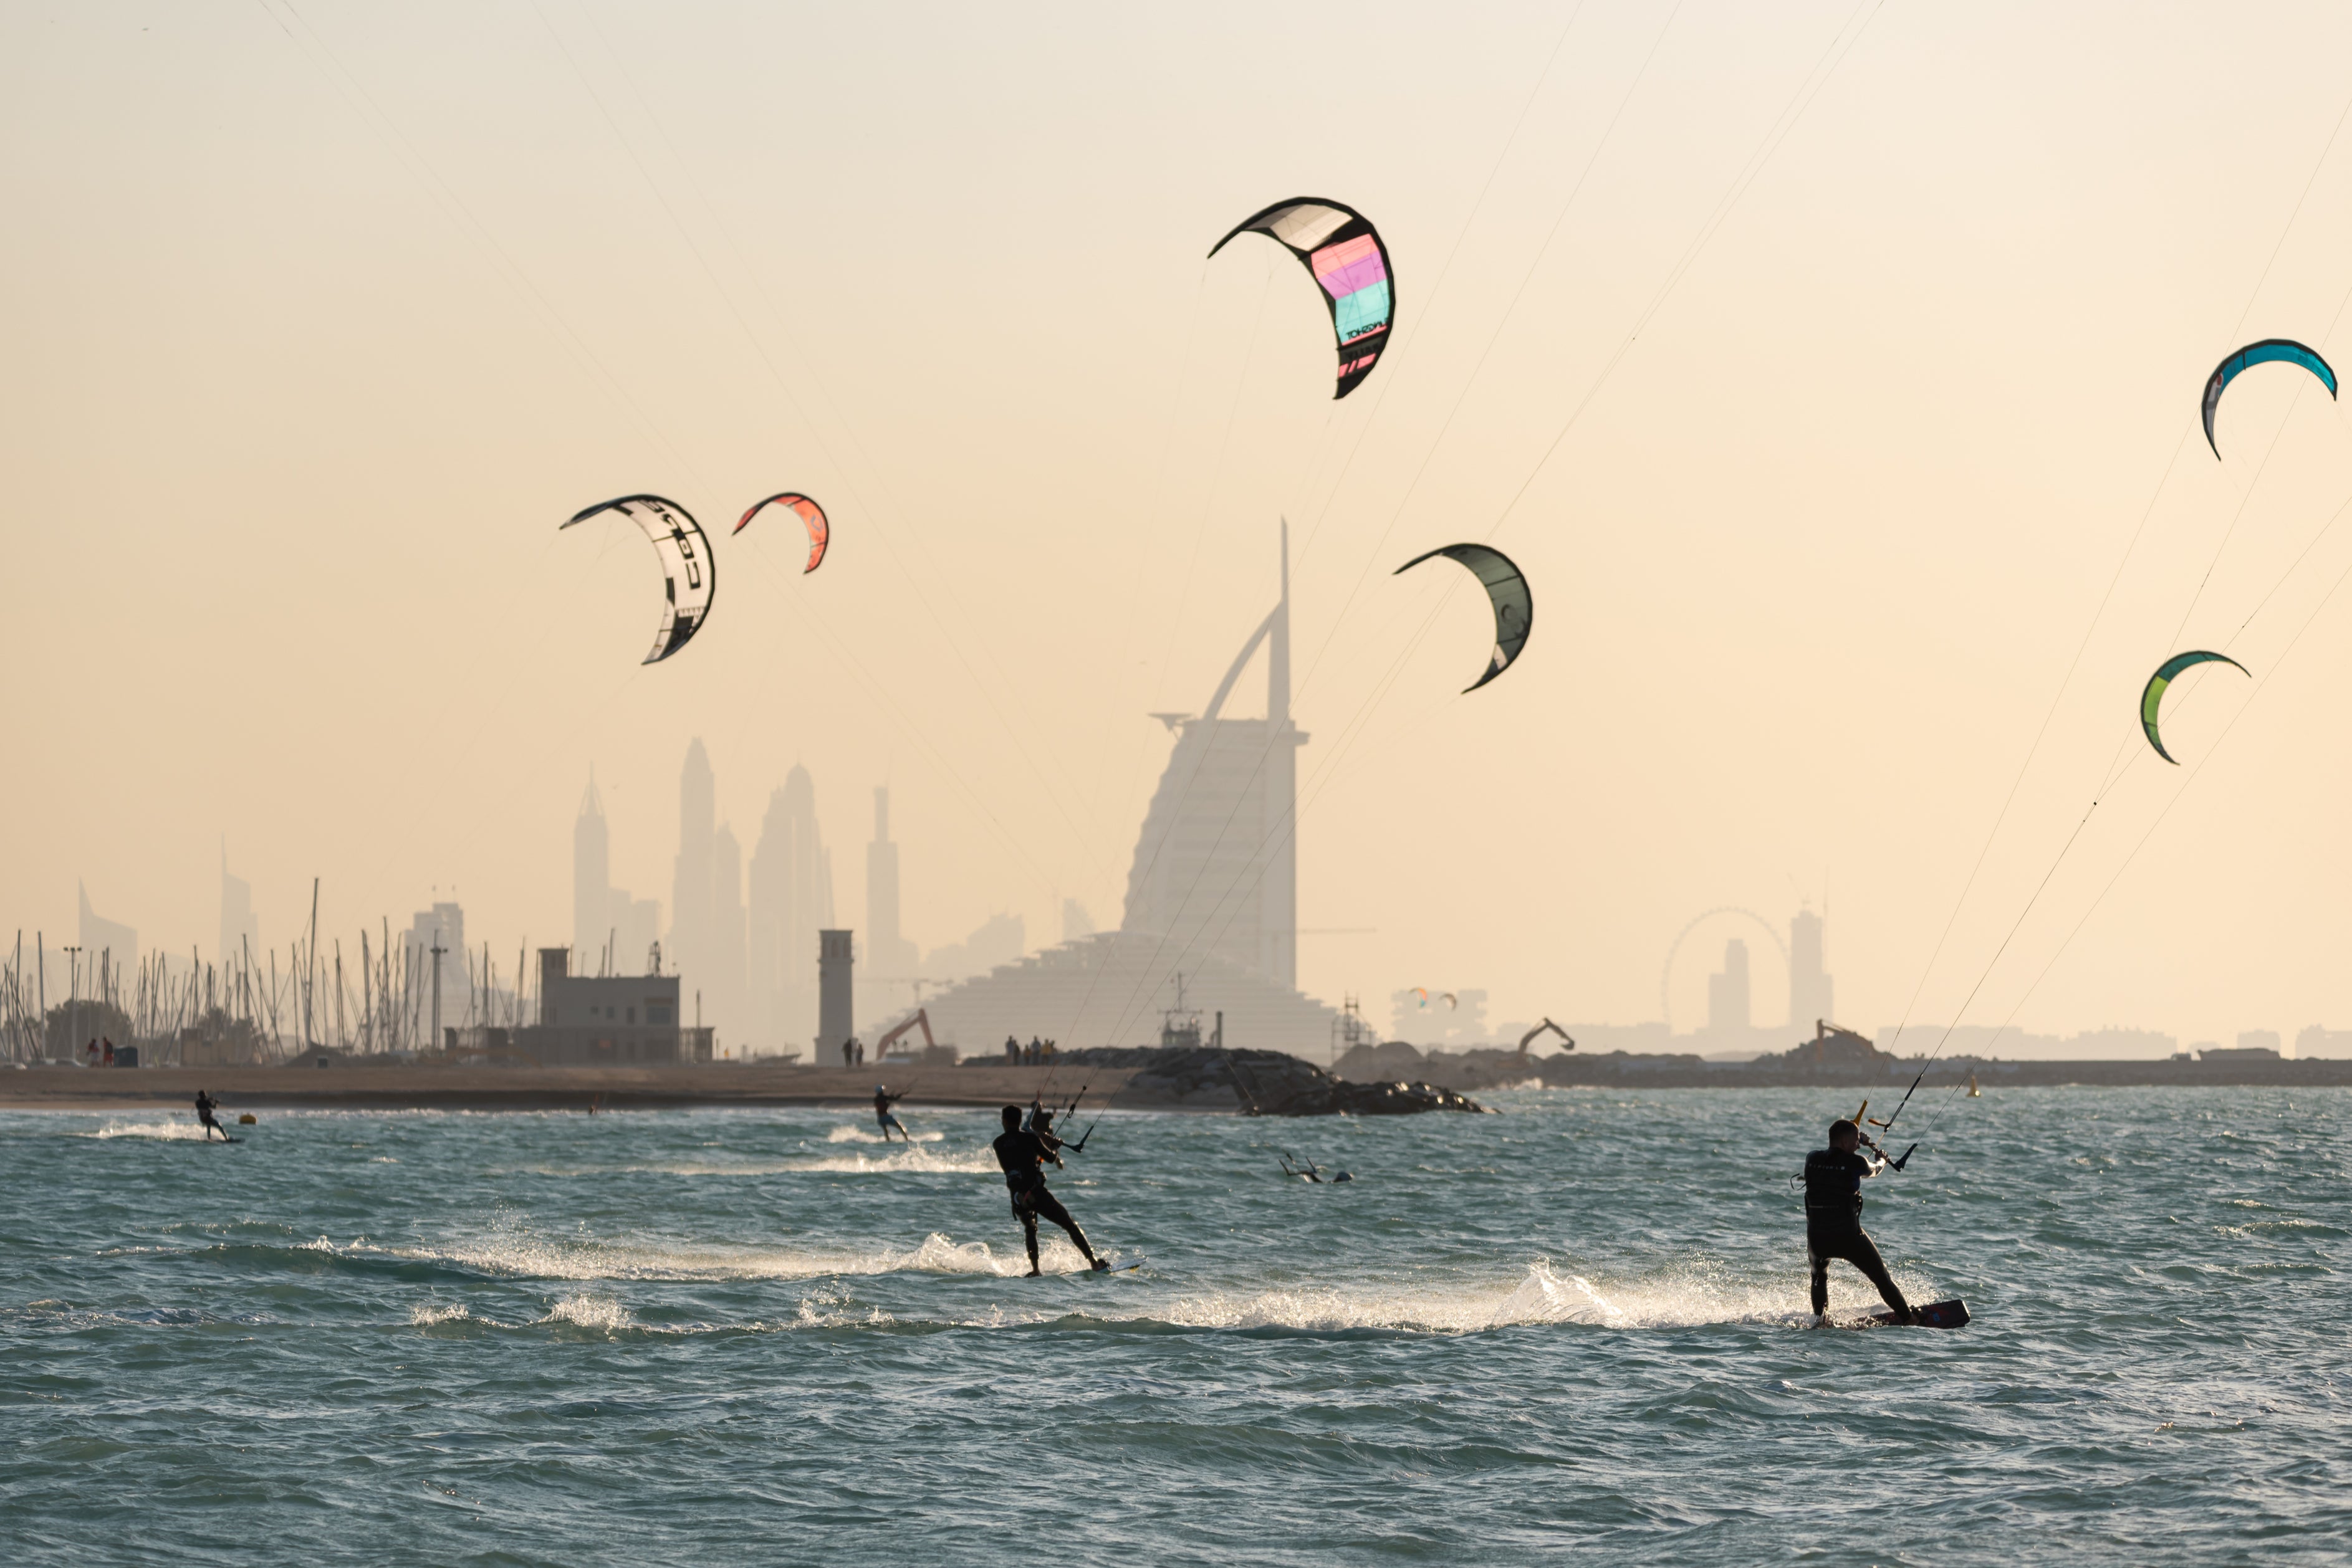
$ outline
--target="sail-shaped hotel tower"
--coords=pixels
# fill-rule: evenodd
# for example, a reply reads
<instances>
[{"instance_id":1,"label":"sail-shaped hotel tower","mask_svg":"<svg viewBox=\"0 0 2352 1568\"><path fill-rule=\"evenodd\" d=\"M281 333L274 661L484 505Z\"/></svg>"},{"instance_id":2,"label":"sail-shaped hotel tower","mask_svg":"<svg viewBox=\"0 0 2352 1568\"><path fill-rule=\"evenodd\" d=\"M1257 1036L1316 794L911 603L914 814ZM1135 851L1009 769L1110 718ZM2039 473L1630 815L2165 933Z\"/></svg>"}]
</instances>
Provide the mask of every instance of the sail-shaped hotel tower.
<instances>
[{"instance_id":1,"label":"sail-shaped hotel tower","mask_svg":"<svg viewBox=\"0 0 2352 1568\"><path fill-rule=\"evenodd\" d=\"M1201 716L1158 715L1179 737L1148 810L1129 874L1122 929L1163 936L1186 954L1213 953L1289 988L1296 986L1297 870L1296 827L1297 749L1307 740L1291 720L1289 608L1286 523L1279 597L1230 665ZM1266 715L1263 719L1226 718L1222 710L1260 645L1267 651Z\"/></svg>"},{"instance_id":2,"label":"sail-shaped hotel tower","mask_svg":"<svg viewBox=\"0 0 2352 1568\"><path fill-rule=\"evenodd\" d=\"M969 1054L983 1053L1008 1035L1053 1037L1066 1047L1151 1043L1181 972L1188 1007L1223 1015L1226 1044L1321 1055L1328 1047L1335 1009L1296 990L1297 896L1296 821L1297 752L1307 738L1292 722L1286 525L1276 602L1238 652L1201 714L1158 714L1177 738L1146 814L1130 867L1121 929L1055 946L949 988L926 1003L933 1027ZM1266 654L1266 708L1263 718L1228 718L1223 711L1261 647Z\"/></svg>"}]
</instances>

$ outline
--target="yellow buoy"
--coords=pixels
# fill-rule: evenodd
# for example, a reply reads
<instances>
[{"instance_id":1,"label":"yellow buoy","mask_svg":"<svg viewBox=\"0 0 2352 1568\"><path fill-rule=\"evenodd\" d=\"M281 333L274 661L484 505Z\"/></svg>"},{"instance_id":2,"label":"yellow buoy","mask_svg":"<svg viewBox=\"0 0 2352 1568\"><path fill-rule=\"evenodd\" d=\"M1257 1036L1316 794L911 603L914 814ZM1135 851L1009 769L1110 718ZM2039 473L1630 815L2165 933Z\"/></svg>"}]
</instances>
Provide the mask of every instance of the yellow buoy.
<instances>
[{"instance_id":1,"label":"yellow buoy","mask_svg":"<svg viewBox=\"0 0 2352 1568\"><path fill-rule=\"evenodd\" d=\"M253 1125L257 1124L257 1118L251 1113L241 1113L238 1119L238 1124L242 1125Z\"/></svg>"}]
</instances>

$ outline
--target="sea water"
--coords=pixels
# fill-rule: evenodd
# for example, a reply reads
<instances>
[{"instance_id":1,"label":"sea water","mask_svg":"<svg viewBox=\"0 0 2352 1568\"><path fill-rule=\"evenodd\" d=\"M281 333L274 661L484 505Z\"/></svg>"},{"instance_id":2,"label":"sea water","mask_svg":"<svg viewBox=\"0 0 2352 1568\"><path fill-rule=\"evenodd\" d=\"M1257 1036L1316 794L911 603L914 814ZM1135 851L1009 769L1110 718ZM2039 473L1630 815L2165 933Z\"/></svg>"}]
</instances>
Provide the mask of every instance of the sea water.
<instances>
[{"instance_id":1,"label":"sea water","mask_svg":"<svg viewBox=\"0 0 2352 1568\"><path fill-rule=\"evenodd\" d=\"M2325 1090L2031 1090L1914 1102L1910 1168L1870 1185L1866 1222L1913 1301L1964 1295L1977 1320L1961 1332L1809 1327L1800 1205L1786 1180L1856 1094L1816 1092L1525 1091L1492 1094L1500 1114L1300 1121L1111 1113L1053 1186L1123 1273L1091 1277L1056 1231L1031 1281L980 1112L905 1108L918 1142L884 1146L867 1113L809 1109L576 1115L264 1112L236 1146L203 1146L187 1113L0 1114L0 1559L10 1563L729 1563L1797 1562L1945 1564L2342 1562L2352 1552L2350 1097ZM1875 1296L1838 1264L1832 1312L1858 1316ZM1356 1177L1317 1186L1284 1176L1284 1152Z\"/></svg>"}]
</instances>

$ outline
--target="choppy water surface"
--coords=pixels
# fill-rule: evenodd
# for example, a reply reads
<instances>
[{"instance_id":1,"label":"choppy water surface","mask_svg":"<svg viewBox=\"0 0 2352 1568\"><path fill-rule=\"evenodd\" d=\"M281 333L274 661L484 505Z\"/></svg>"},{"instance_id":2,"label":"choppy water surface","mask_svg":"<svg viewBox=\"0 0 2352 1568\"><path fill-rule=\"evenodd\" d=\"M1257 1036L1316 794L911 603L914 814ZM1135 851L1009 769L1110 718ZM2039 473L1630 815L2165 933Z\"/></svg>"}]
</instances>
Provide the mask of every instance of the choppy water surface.
<instances>
[{"instance_id":1,"label":"choppy water surface","mask_svg":"<svg viewBox=\"0 0 2352 1568\"><path fill-rule=\"evenodd\" d=\"M1104 1249L1139 1271L1087 1278L1058 1241L1030 1281L978 1113L910 1112L922 1143L887 1150L847 1112L710 1112L609 1116L268 1113L237 1147L198 1147L186 1114L0 1116L0 1555L14 1563L634 1563L1374 1562L1982 1563L2341 1562L2352 1549L2347 1095L2331 1091L2026 1091L1956 1103L1905 1176L1874 1184L1867 1221L1914 1300L1964 1294L1979 1320L1961 1333L1806 1329L1801 1214L1785 1184L1840 1097L1782 1092L1502 1093L1502 1116L1280 1123L1183 1116L1113 1116L1056 1189ZM1280 1176L1278 1147L1357 1173L1352 1185L1308 1186ZM1840 1265L1838 1307L1875 1300Z\"/></svg>"}]
</instances>

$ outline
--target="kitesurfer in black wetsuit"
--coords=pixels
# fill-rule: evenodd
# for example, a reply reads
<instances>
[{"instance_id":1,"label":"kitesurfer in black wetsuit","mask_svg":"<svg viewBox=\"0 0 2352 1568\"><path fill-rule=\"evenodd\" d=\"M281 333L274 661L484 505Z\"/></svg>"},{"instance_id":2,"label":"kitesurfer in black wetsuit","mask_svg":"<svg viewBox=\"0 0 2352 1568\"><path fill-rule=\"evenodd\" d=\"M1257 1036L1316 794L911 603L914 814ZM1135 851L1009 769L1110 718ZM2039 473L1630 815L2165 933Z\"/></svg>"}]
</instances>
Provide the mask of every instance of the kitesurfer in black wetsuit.
<instances>
[{"instance_id":1,"label":"kitesurfer in black wetsuit","mask_svg":"<svg viewBox=\"0 0 2352 1568\"><path fill-rule=\"evenodd\" d=\"M874 1099L877 1119L884 1142L889 1142L890 1130L894 1128L911 1145L911 1134L902 1122L892 1113L891 1106L897 1101L905 1098L905 1092L895 1093L888 1091L885 1085L877 1084Z\"/></svg>"},{"instance_id":2,"label":"kitesurfer in black wetsuit","mask_svg":"<svg viewBox=\"0 0 2352 1568\"><path fill-rule=\"evenodd\" d=\"M200 1088L194 1099L194 1105L201 1125L205 1129L205 1139L209 1143L212 1132L219 1131L224 1141L230 1141L230 1136L215 1119L217 1103Z\"/></svg>"},{"instance_id":3,"label":"kitesurfer in black wetsuit","mask_svg":"<svg viewBox=\"0 0 2352 1568\"><path fill-rule=\"evenodd\" d=\"M1047 1160L1057 1167L1064 1166L1058 1152L1063 1144L1047 1130L1027 1131L1022 1128L1023 1113L1019 1107L1007 1105L1001 1113L1004 1131L992 1145L1003 1173L1014 1215L1022 1221L1032 1277L1039 1275L1037 1229L1041 1218L1063 1228L1097 1272L1108 1270L1109 1263L1096 1255L1082 1229L1044 1184L1043 1166Z\"/></svg>"},{"instance_id":4,"label":"kitesurfer in black wetsuit","mask_svg":"<svg viewBox=\"0 0 2352 1568\"><path fill-rule=\"evenodd\" d=\"M1861 1132L1854 1121L1841 1119L1831 1124L1828 1148L1808 1154L1803 1176L1811 1273L1811 1302L1816 1318L1825 1316L1828 1296L1827 1273L1830 1261L1842 1259L1858 1269L1876 1288L1899 1323L1912 1322L1912 1312L1870 1237L1862 1229L1860 1184L1886 1168L1885 1161L1860 1154Z\"/></svg>"}]
</instances>

